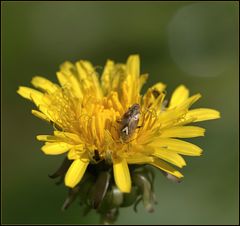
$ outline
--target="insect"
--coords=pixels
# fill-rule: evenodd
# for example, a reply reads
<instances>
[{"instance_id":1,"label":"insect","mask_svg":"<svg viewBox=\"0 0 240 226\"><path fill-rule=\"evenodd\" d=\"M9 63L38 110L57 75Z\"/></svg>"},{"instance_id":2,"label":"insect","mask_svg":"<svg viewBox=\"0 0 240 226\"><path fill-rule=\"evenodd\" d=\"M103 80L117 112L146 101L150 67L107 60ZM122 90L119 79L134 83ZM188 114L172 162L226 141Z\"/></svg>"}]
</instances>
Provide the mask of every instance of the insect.
<instances>
[{"instance_id":1,"label":"insect","mask_svg":"<svg viewBox=\"0 0 240 226\"><path fill-rule=\"evenodd\" d=\"M155 100L162 97L159 96L161 95L164 99L164 95L167 93L164 91L160 92L159 90L155 89L154 88L151 92ZM162 98L161 111L165 111L166 110L168 101L167 100L163 100ZM151 104L147 107L151 107L153 103L149 103Z\"/></svg>"},{"instance_id":2,"label":"insect","mask_svg":"<svg viewBox=\"0 0 240 226\"><path fill-rule=\"evenodd\" d=\"M161 93L159 91L155 89L152 90L152 94L156 100L157 97L158 99L158 97Z\"/></svg>"},{"instance_id":3,"label":"insect","mask_svg":"<svg viewBox=\"0 0 240 226\"><path fill-rule=\"evenodd\" d=\"M120 121L119 120L120 126L120 139L123 141L127 141L133 134L136 128L138 128L138 124L140 115L140 105L138 104L133 104L128 110L122 117Z\"/></svg>"}]
</instances>

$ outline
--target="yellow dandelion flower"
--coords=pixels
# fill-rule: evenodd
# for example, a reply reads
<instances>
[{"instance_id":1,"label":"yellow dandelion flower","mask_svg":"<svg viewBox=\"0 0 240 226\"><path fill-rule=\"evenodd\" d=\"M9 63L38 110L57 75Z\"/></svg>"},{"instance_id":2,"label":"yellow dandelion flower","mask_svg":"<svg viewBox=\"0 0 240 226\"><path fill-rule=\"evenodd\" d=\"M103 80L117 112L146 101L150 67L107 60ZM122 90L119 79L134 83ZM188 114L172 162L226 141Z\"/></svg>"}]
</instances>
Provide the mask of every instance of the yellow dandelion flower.
<instances>
[{"instance_id":1,"label":"yellow dandelion flower","mask_svg":"<svg viewBox=\"0 0 240 226\"><path fill-rule=\"evenodd\" d=\"M193 144L177 139L204 136L205 129L197 126L187 125L195 122L220 118L219 111L207 108L199 108L190 110L191 106L200 98L200 93L189 97L189 91L183 84L175 89L168 104L165 100L165 92L166 84L158 83L148 89L144 95L140 94L141 89L147 79L148 74L140 74L140 61L138 55L130 55L126 64L114 63L111 59L107 61L102 74L100 78L92 64L88 61L81 60L75 63L65 62L57 73L57 78L60 85L54 83L43 77L37 76L32 79L32 84L37 90L21 86L17 92L23 97L31 101L37 106L38 110L32 110L32 114L54 125L54 131L52 135L38 135L37 139L45 142L42 151L49 155L57 155L65 153L72 162L65 175L65 185L73 189L80 182L89 164L98 164L103 161L110 166L112 166L115 183L121 192L127 193L131 192L131 175L129 169L129 164L150 164L164 171L169 178L179 179L184 176L172 166L174 165L181 168L187 164L181 155L200 156L202 152L201 148Z\"/></svg>"}]
</instances>

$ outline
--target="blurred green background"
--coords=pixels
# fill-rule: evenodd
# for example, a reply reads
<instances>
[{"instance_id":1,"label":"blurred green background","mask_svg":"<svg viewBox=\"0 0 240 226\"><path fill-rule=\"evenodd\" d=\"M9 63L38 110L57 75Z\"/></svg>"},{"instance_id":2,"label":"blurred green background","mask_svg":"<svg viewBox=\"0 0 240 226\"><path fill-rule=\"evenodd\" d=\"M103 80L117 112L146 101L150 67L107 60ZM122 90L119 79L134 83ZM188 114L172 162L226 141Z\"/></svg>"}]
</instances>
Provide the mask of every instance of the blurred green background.
<instances>
[{"instance_id":1,"label":"blurred green background","mask_svg":"<svg viewBox=\"0 0 240 226\"><path fill-rule=\"evenodd\" d=\"M86 217L82 217L82 210L76 202L64 213L60 209L68 190L63 186L57 186L47 175L53 172L61 162L62 156L45 156L40 150L42 143L35 140L35 135L51 133L52 127L31 115L32 104L17 95L16 91L19 85L31 86L30 81L34 75L42 75L56 82L55 74L60 64L67 60L74 61L81 59L87 59L97 66L104 65L108 58L124 63L129 54L138 53L141 57L141 71L150 73L150 77L143 90L160 80L167 84L168 98L176 86L182 83L189 87L192 94L199 92L204 96L192 107L209 107L220 110L222 118L218 120L198 123L207 130L205 137L193 139L193 142L205 150L200 158L186 157L187 165L182 171L186 177L183 183L175 184L164 178L160 172L156 171L157 179L154 187L159 201L153 214L146 213L141 203L137 214L130 208L121 209L118 224L239 224L239 189L238 185L239 153L239 122L238 31L238 14L239 2L89 2L2 2L2 113L2 223L9 224L65 224L74 224L98 223L98 217L93 211Z\"/></svg>"}]
</instances>

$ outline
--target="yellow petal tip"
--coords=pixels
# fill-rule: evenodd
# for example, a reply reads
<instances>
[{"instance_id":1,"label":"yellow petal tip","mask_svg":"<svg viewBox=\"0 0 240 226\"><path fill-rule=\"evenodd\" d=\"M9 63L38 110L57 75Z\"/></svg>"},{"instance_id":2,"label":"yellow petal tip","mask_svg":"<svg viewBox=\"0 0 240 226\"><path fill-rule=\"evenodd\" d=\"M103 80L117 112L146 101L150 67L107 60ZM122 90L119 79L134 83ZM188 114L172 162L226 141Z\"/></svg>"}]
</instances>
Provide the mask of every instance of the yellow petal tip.
<instances>
[{"instance_id":1,"label":"yellow petal tip","mask_svg":"<svg viewBox=\"0 0 240 226\"><path fill-rule=\"evenodd\" d=\"M66 186L72 188L76 187L75 186L75 185L70 183L69 180L66 180L66 176L64 180Z\"/></svg>"},{"instance_id":2,"label":"yellow petal tip","mask_svg":"<svg viewBox=\"0 0 240 226\"><path fill-rule=\"evenodd\" d=\"M37 135L36 138L37 140L41 141L42 135Z\"/></svg>"},{"instance_id":3,"label":"yellow petal tip","mask_svg":"<svg viewBox=\"0 0 240 226\"><path fill-rule=\"evenodd\" d=\"M66 186L72 188L76 186L81 180L86 170L89 163L89 161L83 161L79 159L75 159L69 168L65 176L64 181Z\"/></svg>"},{"instance_id":4,"label":"yellow petal tip","mask_svg":"<svg viewBox=\"0 0 240 226\"><path fill-rule=\"evenodd\" d=\"M128 193L131 191L131 179L129 170L127 162L125 159L120 160L122 161L115 161L114 165L113 163L114 177L116 184L121 192Z\"/></svg>"}]
</instances>

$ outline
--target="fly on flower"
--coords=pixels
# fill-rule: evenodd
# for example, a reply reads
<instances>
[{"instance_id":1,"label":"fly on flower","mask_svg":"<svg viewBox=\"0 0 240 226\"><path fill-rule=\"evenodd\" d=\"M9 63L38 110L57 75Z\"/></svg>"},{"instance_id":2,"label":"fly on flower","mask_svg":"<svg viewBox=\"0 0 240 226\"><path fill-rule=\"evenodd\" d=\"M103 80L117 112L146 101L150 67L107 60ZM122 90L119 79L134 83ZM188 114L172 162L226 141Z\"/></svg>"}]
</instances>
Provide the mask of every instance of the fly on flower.
<instances>
[{"instance_id":1,"label":"fly on flower","mask_svg":"<svg viewBox=\"0 0 240 226\"><path fill-rule=\"evenodd\" d=\"M140 105L138 104L133 104L123 116L121 120L120 121L120 138L124 141L126 141L131 137L135 130L138 126L139 119L140 115Z\"/></svg>"},{"instance_id":2,"label":"fly on flower","mask_svg":"<svg viewBox=\"0 0 240 226\"><path fill-rule=\"evenodd\" d=\"M202 96L198 93L190 97L189 90L183 85L178 86L169 98L168 104L166 104L166 85L160 82L147 89L146 93L140 92L149 75L140 73L140 60L138 55L130 55L125 64L108 60L100 76L90 61L80 60L75 63L65 62L57 73L57 78L60 85L56 84L41 76L35 76L31 82L36 89L20 86L17 92L23 97L33 102L38 109L31 111L34 115L43 120L57 125L52 135L39 135L36 139L45 142L41 150L46 154L51 155L65 154L67 161L67 168L62 169L65 185L71 189L81 186L87 189L80 193L86 195L82 198L94 197L93 204L100 211L108 209L110 214L117 213L120 206L128 206L125 202L129 197L133 197L129 203L134 203L138 197L142 197L146 206L153 201L152 186L152 180L148 170L139 170L135 168L143 167L147 164L158 168L166 174L168 179L180 180L184 177L174 166L181 168L187 164L182 156L201 156L202 148L180 139L204 136L205 129L191 124L202 121L220 118L220 112L207 108L191 109L192 105ZM108 178L105 183L101 184L101 192L94 191L94 195L88 195L92 186L99 178L101 172L107 172ZM110 203L115 203L112 209L104 208ZM115 129L116 124L119 129ZM123 196L127 194L128 198Z\"/></svg>"}]
</instances>

